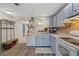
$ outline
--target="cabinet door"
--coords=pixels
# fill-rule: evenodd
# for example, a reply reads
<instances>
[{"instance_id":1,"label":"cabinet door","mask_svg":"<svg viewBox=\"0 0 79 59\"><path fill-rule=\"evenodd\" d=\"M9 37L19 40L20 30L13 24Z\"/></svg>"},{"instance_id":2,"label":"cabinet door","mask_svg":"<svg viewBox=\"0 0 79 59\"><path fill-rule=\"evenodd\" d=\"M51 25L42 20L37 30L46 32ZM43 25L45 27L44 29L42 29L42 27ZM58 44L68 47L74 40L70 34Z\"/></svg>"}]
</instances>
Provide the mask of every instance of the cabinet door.
<instances>
[{"instance_id":1,"label":"cabinet door","mask_svg":"<svg viewBox=\"0 0 79 59\"><path fill-rule=\"evenodd\" d=\"M63 10L64 16L64 18L68 18L68 17L72 16L72 3L68 4Z\"/></svg>"},{"instance_id":2,"label":"cabinet door","mask_svg":"<svg viewBox=\"0 0 79 59\"><path fill-rule=\"evenodd\" d=\"M36 41L35 36L30 36L26 39L28 39L27 42L27 46L35 46Z\"/></svg>"},{"instance_id":3,"label":"cabinet door","mask_svg":"<svg viewBox=\"0 0 79 59\"><path fill-rule=\"evenodd\" d=\"M73 3L73 15L79 14L79 3Z\"/></svg>"},{"instance_id":4,"label":"cabinet door","mask_svg":"<svg viewBox=\"0 0 79 59\"><path fill-rule=\"evenodd\" d=\"M44 38L43 39L43 46L50 46L51 45L50 38L46 38L48 37Z\"/></svg>"},{"instance_id":5,"label":"cabinet door","mask_svg":"<svg viewBox=\"0 0 79 59\"><path fill-rule=\"evenodd\" d=\"M52 36L51 37L51 49L52 49L55 54L56 52L56 38Z\"/></svg>"},{"instance_id":6,"label":"cabinet door","mask_svg":"<svg viewBox=\"0 0 79 59\"><path fill-rule=\"evenodd\" d=\"M56 16L57 15L53 16L53 27L57 27L57 20Z\"/></svg>"},{"instance_id":7,"label":"cabinet door","mask_svg":"<svg viewBox=\"0 0 79 59\"><path fill-rule=\"evenodd\" d=\"M43 46L43 38L41 37L37 37L36 40L36 46Z\"/></svg>"},{"instance_id":8,"label":"cabinet door","mask_svg":"<svg viewBox=\"0 0 79 59\"><path fill-rule=\"evenodd\" d=\"M53 17L51 16L49 16L49 27L53 27Z\"/></svg>"},{"instance_id":9,"label":"cabinet door","mask_svg":"<svg viewBox=\"0 0 79 59\"><path fill-rule=\"evenodd\" d=\"M64 21L63 11L60 11L57 15L57 26L60 27L64 25L63 23Z\"/></svg>"}]
</instances>

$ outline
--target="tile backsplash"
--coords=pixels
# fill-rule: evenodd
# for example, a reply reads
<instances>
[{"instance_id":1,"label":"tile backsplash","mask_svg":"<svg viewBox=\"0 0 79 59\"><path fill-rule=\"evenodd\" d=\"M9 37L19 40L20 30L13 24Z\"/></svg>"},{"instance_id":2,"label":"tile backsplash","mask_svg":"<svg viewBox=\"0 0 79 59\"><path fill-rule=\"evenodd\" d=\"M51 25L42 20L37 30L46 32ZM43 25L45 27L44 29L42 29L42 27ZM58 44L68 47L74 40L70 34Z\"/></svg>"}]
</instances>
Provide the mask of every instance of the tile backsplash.
<instances>
[{"instance_id":1,"label":"tile backsplash","mask_svg":"<svg viewBox=\"0 0 79 59\"><path fill-rule=\"evenodd\" d=\"M59 27L58 29L58 33L64 33L68 34L73 33L78 33L79 31L79 21L71 21L71 23L63 23L66 25L63 27Z\"/></svg>"}]
</instances>

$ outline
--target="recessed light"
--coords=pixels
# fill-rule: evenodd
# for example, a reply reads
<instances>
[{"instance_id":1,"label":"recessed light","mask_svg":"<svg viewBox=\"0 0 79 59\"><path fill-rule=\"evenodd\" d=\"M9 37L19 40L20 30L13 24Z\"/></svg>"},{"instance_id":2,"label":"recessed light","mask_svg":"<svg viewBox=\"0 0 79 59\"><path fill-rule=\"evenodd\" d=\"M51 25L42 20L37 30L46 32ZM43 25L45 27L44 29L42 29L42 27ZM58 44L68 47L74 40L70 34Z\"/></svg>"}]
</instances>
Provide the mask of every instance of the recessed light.
<instances>
[{"instance_id":1,"label":"recessed light","mask_svg":"<svg viewBox=\"0 0 79 59\"><path fill-rule=\"evenodd\" d=\"M12 14L12 11L8 10L4 11L8 14Z\"/></svg>"}]
</instances>

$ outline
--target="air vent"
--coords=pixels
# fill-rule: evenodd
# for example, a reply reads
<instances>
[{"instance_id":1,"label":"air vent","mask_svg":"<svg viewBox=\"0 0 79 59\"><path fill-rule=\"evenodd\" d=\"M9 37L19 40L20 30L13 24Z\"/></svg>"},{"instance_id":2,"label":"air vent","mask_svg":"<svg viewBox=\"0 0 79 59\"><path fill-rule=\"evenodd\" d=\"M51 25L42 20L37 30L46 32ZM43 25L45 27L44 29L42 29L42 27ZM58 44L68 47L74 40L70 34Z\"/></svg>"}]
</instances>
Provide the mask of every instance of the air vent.
<instances>
[{"instance_id":1,"label":"air vent","mask_svg":"<svg viewBox=\"0 0 79 59\"><path fill-rule=\"evenodd\" d=\"M13 3L15 4L13 5L20 6L20 4L18 3Z\"/></svg>"}]
</instances>

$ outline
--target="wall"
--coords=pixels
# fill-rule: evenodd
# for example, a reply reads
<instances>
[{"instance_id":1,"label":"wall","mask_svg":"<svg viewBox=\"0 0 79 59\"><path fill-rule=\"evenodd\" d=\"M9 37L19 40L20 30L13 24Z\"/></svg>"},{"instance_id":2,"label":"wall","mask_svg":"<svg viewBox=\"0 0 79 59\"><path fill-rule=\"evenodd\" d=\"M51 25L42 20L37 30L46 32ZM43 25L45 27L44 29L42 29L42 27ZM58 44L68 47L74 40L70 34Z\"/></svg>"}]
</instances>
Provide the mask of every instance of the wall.
<instances>
[{"instance_id":1,"label":"wall","mask_svg":"<svg viewBox=\"0 0 79 59\"><path fill-rule=\"evenodd\" d=\"M15 38L18 38L19 39L19 43L26 43L26 37L27 36L23 37L23 24L27 24L29 22L23 21L16 21L15 24ZM25 26L26 28L25 27L26 32L25 30L25 36L27 34L27 30L28 30L27 26Z\"/></svg>"},{"instance_id":2,"label":"wall","mask_svg":"<svg viewBox=\"0 0 79 59\"><path fill-rule=\"evenodd\" d=\"M12 20L13 22L14 18L14 17L10 15L0 11L0 19L5 19Z\"/></svg>"},{"instance_id":3,"label":"wall","mask_svg":"<svg viewBox=\"0 0 79 59\"><path fill-rule=\"evenodd\" d=\"M5 19L13 21L15 21L15 38L18 38L20 43L25 43L26 39L27 38L23 37L23 29L22 25L26 23L27 23L29 22L21 21L17 20L20 18L17 18L8 14L4 13L0 11L0 19ZM26 33L28 29L26 25ZM3 39L3 42L7 40ZM8 32L8 34L9 34L9 33ZM4 38L5 38L5 37L4 36Z\"/></svg>"},{"instance_id":4,"label":"wall","mask_svg":"<svg viewBox=\"0 0 79 59\"><path fill-rule=\"evenodd\" d=\"M77 33L79 36L79 21L72 21L69 23L65 23L65 26L60 28L59 28L58 32L63 33L70 34L74 33L72 34Z\"/></svg>"}]
</instances>

